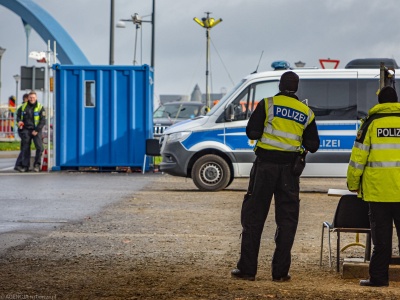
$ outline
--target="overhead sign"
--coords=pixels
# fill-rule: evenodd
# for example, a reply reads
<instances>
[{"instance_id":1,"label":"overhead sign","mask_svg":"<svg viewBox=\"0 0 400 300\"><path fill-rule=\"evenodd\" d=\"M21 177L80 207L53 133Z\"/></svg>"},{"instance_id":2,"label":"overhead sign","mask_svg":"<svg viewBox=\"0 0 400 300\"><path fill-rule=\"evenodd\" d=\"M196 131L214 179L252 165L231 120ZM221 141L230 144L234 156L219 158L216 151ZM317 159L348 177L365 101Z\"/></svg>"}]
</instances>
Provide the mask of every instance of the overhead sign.
<instances>
[{"instance_id":1,"label":"overhead sign","mask_svg":"<svg viewBox=\"0 0 400 300\"><path fill-rule=\"evenodd\" d=\"M21 85L20 89L23 90L29 90L29 89L33 90L37 89L38 90L43 90L45 86L44 84L45 82L45 68L43 67L37 67L33 66L31 67L21 66Z\"/></svg>"},{"instance_id":2,"label":"overhead sign","mask_svg":"<svg viewBox=\"0 0 400 300\"><path fill-rule=\"evenodd\" d=\"M323 69L336 69L338 66L340 62L339 60L334 60L327 58L329 59L319 59L319 61Z\"/></svg>"}]
</instances>

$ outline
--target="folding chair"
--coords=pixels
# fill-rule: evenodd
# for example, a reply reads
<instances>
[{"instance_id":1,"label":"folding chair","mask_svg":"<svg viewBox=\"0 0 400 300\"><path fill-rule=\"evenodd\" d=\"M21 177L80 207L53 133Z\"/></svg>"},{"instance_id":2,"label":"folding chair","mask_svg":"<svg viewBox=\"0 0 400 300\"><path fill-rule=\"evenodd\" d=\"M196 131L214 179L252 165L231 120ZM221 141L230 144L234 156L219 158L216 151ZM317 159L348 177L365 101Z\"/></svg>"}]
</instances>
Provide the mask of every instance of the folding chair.
<instances>
[{"instance_id":1,"label":"folding chair","mask_svg":"<svg viewBox=\"0 0 400 300\"><path fill-rule=\"evenodd\" d=\"M327 227L328 235L329 259L329 265L332 266L331 244L330 237L330 232L336 232L337 236L337 246L336 269L339 273L340 259L340 252L352 246L360 246L365 248L365 253L364 260L369 260L371 253L371 233L368 213L369 209L368 203L365 202L356 195L343 195L340 199L332 223L327 222L323 222L322 227L321 245L320 254L320 267L322 264L322 255L324 235L324 231ZM356 233L356 239L355 243L351 243L340 249L340 236L342 232L345 233ZM366 244L364 245L359 242L359 233L366 233Z\"/></svg>"},{"instance_id":2,"label":"folding chair","mask_svg":"<svg viewBox=\"0 0 400 300\"><path fill-rule=\"evenodd\" d=\"M142 174L144 174L145 173L146 161L147 156L152 156L152 157L156 156L160 156L160 149L159 140L157 139L146 139L146 147L145 152L143 165L142 170Z\"/></svg>"}]
</instances>

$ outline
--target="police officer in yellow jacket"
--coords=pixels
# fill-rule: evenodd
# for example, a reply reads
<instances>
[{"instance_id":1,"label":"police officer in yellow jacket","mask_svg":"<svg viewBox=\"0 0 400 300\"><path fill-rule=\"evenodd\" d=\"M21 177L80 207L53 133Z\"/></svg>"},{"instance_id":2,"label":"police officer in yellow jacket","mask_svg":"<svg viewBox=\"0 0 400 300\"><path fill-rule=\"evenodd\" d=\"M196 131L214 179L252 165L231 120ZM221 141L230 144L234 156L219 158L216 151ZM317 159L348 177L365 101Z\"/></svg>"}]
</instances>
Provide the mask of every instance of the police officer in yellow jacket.
<instances>
[{"instance_id":1,"label":"police officer in yellow jacket","mask_svg":"<svg viewBox=\"0 0 400 300\"><path fill-rule=\"evenodd\" d=\"M378 104L371 108L368 116L358 131L351 155L347 173L347 183L349 191L357 191L360 197L369 203L369 211L372 240L374 246L369 267L369 279L360 281L360 286L389 286L389 265L392 253L393 221L398 229L400 229L400 105L396 91L390 86L382 88L378 96Z\"/></svg>"},{"instance_id":2,"label":"police officer in yellow jacket","mask_svg":"<svg viewBox=\"0 0 400 300\"><path fill-rule=\"evenodd\" d=\"M299 213L299 174L293 173L293 166L297 158L305 151L316 152L319 147L319 139L314 114L311 109L299 101L295 93L298 88L299 76L291 71L287 71L281 77L279 86L280 92L276 96L261 100L250 118L245 131L250 140L258 140L255 148L256 158L251 173L248 192L244 198L241 214L242 232L241 254L236 268L231 271L231 277L248 280L254 280L257 272L258 258L261 236L273 195L275 200L275 219L277 226L275 236L276 246L272 261L272 281L287 281L291 279L289 272L291 261L291 250L297 229Z\"/></svg>"},{"instance_id":3,"label":"police officer in yellow jacket","mask_svg":"<svg viewBox=\"0 0 400 300\"><path fill-rule=\"evenodd\" d=\"M28 96L28 102L22 105L21 109L17 113L17 119L21 141L21 147L22 159L21 166L17 166L17 170L21 172L25 172L29 170L30 162L30 146L33 140L36 150L33 170L36 172L40 172L41 158L43 150L42 135L42 130L46 122L46 114L44 108L37 100L37 95L35 91L31 91Z\"/></svg>"}]
</instances>

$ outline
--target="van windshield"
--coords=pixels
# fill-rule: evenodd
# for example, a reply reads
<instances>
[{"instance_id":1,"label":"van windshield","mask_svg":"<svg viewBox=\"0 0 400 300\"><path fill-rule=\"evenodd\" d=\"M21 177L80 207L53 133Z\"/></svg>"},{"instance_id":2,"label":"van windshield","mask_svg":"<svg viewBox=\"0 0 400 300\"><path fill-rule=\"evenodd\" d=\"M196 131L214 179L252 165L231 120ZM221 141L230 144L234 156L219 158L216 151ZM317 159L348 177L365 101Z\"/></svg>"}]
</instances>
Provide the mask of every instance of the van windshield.
<instances>
[{"instance_id":1,"label":"van windshield","mask_svg":"<svg viewBox=\"0 0 400 300\"><path fill-rule=\"evenodd\" d=\"M159 118L183 119L188 119L193 118L201 114L201 106L203 105L186 104L182 104L176 103L178 104L166 104L159 107L154 112L153 117L154 119Z\"/></svg>"},{"instance_id":2,"label":"van windshield","mask_svg":"<svg viewBox=\"0 0 400 300\"><path fill-rule=\"evenodd\" d=\"M243 79L238 83L226 94L217 102L207 114L207 115L211 115L215 113L214 112L218 110L219 107L225 103L226 99L230 98L231 95L239 89L241 85L245 82L245 79Z\"/></svg>"}]
</instances>

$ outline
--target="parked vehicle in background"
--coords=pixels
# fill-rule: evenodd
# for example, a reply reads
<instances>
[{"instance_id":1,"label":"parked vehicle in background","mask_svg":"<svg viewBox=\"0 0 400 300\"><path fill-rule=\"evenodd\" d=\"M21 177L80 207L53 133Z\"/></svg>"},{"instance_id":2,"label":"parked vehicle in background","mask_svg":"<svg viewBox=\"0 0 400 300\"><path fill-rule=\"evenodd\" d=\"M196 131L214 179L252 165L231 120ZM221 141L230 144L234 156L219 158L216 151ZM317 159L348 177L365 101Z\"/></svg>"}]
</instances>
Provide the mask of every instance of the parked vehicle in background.
<instances>
[{"instance_id":1,"label":"parked vehicle in background","mask_svg":"<svg viewBox=\"0 0 400 300\"><path fill-rule=\"evenodd\" d=\"M153 133L155 138L160 137L167 127L182 121L195 118L199 116L206 115L207 111L206 105L200 102L169 102L160 106L154 111L153 116Z\"/></svg>"},{"instance_id":2,"label":"parked vehicle in background","mask_svg":"<svg viewBox=\"0 0 400 300\"><path fill-rule=\"evenodd\" d=\"M260 100L275 95L278 91L280 77L288 69L251 74L244 78L211 109L205 116L183 122L168 128L160 138L162 159L160 170L171 175L191 178L200 190L215 191L224 189L237 177L248 177L255 157L253 149L257 141L247 139L245 130L249 117ZM302 176L329 177L345 177L350 156L361 118L367 116L368 110L378 102L376 93L379 88L380 68L379 63L382 59L375 59L375 64L371 65L371 60L361 62L369 69L347 67L343 69L295 69L300 78L299 87L296 95L314 111L320 138L320 147L318 152L307 155L307 165ZM396 63L392 62L396 72L400 72ZM396 89L400 90L400 83L396 83Z\"/></svg>"}]
</instances>

